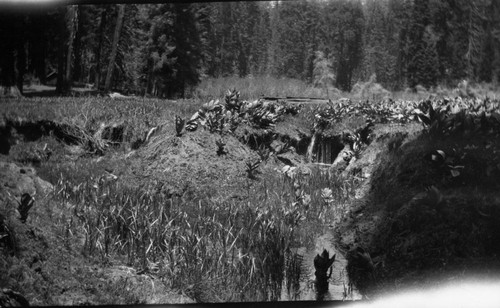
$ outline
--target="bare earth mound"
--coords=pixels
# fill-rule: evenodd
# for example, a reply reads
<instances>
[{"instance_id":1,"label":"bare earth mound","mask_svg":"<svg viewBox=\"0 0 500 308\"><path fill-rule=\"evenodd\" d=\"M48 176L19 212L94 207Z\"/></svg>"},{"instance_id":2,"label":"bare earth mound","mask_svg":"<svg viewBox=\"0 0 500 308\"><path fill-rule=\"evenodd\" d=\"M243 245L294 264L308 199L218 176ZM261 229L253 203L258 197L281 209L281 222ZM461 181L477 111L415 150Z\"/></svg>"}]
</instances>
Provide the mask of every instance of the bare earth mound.
<instances>
[{"instance_id":1,"label":"bare earth mound","mask_svg":"<svg viewBox=\"0 0 500 308\"><path fill-rule=\"evenodd\" d=\"M221 136L202 130L194 132L187 132L178 137L173 134L160 134L152 139L148 145L138 150L129 157L132 162L132 173L138 175L133 181L142 181L149 178L155 179L167 193L181 195L187 191L202 190L204 186L212 186L215 182L222 187L236 184L246 178L245 170L247 161L256 161L260 158L256 153L245 146L232 135ZM221 141L225 144L224 151L218 153L217 141Z\"/></svg>"}]
</instances>

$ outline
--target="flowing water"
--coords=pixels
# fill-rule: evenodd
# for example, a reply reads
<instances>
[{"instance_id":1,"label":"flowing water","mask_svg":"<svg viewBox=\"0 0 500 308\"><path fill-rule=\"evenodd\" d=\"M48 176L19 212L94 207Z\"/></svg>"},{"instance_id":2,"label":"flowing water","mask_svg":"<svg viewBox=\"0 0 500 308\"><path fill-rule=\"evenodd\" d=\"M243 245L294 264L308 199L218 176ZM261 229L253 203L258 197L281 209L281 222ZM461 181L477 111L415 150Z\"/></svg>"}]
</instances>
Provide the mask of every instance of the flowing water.
<instances>
[{"instance_id":1,"label":"flowing water","mask_svg":"<svg viewBox=\"0 0 500 308\"><path fill-rule=\"evenodd\" d=\"M292 253L301 265L295 268L300 269L299 273L289 274L285 279L281 294L281 301L318 301L341 300L354 300L361 299L361 296L355 288L349 290L349 282L346 269L347 265L347 261L344 257L333 245L333 238L330 232L316 238L315 243L311 243L310 247L301 247L293 249ZM328 282L328 291L323 294L317 292L315 285L315 270L313 262L315 256L322 253L323 249L326 249L330 255L336 254L335 260L332 266L332 274Z\"/></svg>"}]
</instances>

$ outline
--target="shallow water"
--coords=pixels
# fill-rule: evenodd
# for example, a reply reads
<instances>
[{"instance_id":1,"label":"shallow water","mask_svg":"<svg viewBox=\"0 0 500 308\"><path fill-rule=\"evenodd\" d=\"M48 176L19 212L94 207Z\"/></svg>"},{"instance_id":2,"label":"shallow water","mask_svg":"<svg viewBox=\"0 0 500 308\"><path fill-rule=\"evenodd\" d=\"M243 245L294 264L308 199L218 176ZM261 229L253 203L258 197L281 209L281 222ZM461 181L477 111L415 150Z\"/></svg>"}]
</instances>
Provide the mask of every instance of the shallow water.
<instances>
[{"instance_id":1,"label":"shallow water","mask_svg":"<svg viewBox=\"0 0 500 308\"><path fill-rule=\"evenodd\" d=\"M280 301L310 301L349 300L357 300L362 298L356 289L349 290L348 280L346 268L347 266L347 261L344 257L333 245L333 238L330 232L318 237L315 242L308 247L301 247L293 249L292 253L299 255L302 263L299 282L294 289L293 284L289 291L286 286L286 280L283 284ZM337 254L332 267L332 274L328 286L328 292L324 294L317 294L315 287L315 270L313 262L315 256L323 251L325 248L330 255Z\"/></svg>"}]
</instances>

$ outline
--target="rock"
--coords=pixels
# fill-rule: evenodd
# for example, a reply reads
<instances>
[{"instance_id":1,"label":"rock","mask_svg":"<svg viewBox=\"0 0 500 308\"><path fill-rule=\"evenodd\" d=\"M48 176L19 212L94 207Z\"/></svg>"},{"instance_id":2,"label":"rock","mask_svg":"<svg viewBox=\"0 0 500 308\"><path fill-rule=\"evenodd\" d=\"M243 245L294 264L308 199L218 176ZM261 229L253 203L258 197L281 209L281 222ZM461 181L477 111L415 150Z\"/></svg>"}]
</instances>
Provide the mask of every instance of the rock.
<instances>
[{"instance_id":1,"label":"rock","mask_svg":"<svg viewBox=\"0 0 500 308\"><path fill-rule=\"evenodd\" d=\"M280 154L276 156L280 161L287 165L292 166L297 166L301 164L302 162L299 155L289 152L281 154Z\"/></svg>"},{"instance_id":2,"label":"rock","mask_svg":"<svg viewBox=\"0 0 500 308\"><path fill-rule=\"evenodd\" d=\"M67 157L76 157L74 158L81 156L85 154L85 149L80 145L69 145L71 146L66 146L66 150L68 154Z\"/></svg>"},{"instance_id":3,"label":"rock","mask_svg":"<svg viewBox=\"0 0 500 308\"><path fill-rule=\"evenodd\" d=\"M285 143L281 141L277 140L273 140L270 145L271 150L275 153L279 153L283 151L285 146Z\"/></svg>"},{"instance_id":4,"label":"rock","mask_svg":"<svg viewBox=\"0 0 500 308\"><path fill-rule=\"evenodd\" d=\"M345 146L339 153L338 155L333 162L331 166L333 168L339 169L340 170L344 170L348 166L350 162L353 157L353 153L349 148L348 146Z\"/></svg>"},{"instance_id":5,"label":"rock","mask_svg":"<svg viewBox=\"0 0 500 308\"><path fill-rule=\"evenodd\" d=\"M0 187L6 190L17 199L21 197L22 194L27 193L33 196L46 196L53 188L52 184L39 178L36 174L36 171L31 167L20 167L13 163L4 162L0 162Z\"/></svg>"}]
</instances>

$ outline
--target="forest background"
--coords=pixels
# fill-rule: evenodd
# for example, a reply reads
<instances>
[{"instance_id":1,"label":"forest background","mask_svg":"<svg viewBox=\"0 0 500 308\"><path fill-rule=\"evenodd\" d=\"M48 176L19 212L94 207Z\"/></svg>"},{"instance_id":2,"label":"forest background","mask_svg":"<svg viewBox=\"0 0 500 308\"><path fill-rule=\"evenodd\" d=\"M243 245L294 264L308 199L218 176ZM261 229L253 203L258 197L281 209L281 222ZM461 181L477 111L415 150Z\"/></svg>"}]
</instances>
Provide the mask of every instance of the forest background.
<instances>
[{"instance_id":1,"label":"forest background","mask_svg":"<svg viewBox=\"0 0 500 308\"><path fill-rule=\"evenodd\" d=\"M27 83L55 84L57 94L68 94L72 86L86 85L105 91L119 91L123 93L173 98L194 96L197 85L203 80L235 76L249 78L269 77L298 79L313 86L350 91L355 83L372 79L391 91L418 87L455 86L461 80L498 85L500 78L500 0L331 0L295 1L173 3L44 6L37 5L26 8L0 11L0 83L4 89L16 86L22 92Z\"/></svg>"}]
</instances>

